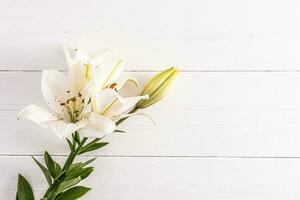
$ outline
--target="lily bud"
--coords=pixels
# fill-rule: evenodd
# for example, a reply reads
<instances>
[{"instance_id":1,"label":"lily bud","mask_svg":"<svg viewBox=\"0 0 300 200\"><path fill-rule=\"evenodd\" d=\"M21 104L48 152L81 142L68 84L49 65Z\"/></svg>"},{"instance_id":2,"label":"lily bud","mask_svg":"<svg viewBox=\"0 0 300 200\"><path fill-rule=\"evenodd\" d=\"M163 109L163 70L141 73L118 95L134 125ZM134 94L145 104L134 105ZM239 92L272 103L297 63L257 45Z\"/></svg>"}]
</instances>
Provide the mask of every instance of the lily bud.
<instances>
[{"instance_id":1,"label":"lily bud","mask_svg":"<svg viewBox=\"0 0 300 200\"><path fill-rule=\"evenodd\" d=\"M168 92L176 76L178 75L179 71L175 67L171 67L167 69L151 78L146 84L141 94L141 96L147 95L150 97L147 99L145 99L138 102L137 107L138 108L145 108L154 104L161 100Z\"/></svg>"}]
</instances>

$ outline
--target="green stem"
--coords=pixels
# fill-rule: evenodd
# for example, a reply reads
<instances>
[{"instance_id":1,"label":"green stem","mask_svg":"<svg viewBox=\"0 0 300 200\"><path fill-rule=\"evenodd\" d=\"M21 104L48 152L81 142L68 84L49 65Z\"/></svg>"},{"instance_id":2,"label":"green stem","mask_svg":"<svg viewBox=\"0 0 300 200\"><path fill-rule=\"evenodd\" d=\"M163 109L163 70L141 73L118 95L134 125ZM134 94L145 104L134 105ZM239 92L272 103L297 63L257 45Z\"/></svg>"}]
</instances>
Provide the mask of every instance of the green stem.
<instances>
[{"instance_id":1,"label":"green stem","mask_svg":"<svg viewBox=\"0 0 300 200\"><path fill-rule=\"evenodd\" d=\"M80 142L74 151L71 151L63 167L62 171L65 172L66 172L73 163L80 150L84 144L87 140L89 138L84 137ZM65 177L63 176L60 177L52 183L52 184L48 189L42 199L42 200L44 199L51 200L59 184L63 181L64 181Z\"/></svg>"},{"instance_id":2,"label":"green stem","mask_svg":"<svg viewBox=\"0 0 300 200\"><path fill-rule=\"evenodd\" d=\"M79 135L78 132L76 132L72 135L73 139L73 144L72 144L75 149L71 151L65 163L64 164L62 171L65 172L66 172L73 163L77 155L79 155L81 149L87 140L88 138L85 137L81 140ZM65 177L64 174L57 179L55 180L54 181L48 189L41 200L51 200L55 199L55 193L60 183L64 181ZM117 121L116 124L117 126L126 120L129 117L125 117ZM135 107L128 113L131 114L135 112L139 109L138 107ZM96 139L87 144L88 146L91 142L92 143L99 141L99 139Z\"/></svg>"},{"instance_id":3,"label":"green stem","mask_svg":"<svg viewBox=\"0 0 300 200\"><path fill-rule=\"evenodd\" d=\"M78 154L78 153L80 150L82 146L83 146L87 139L88 138L84 137L75 150L76 151L71 152L68 158L63 167L63 171L69 170L68 169L73 162L75 158Z\"/></svg>"},{"instance_id":4,"label":"green stem","mask_svg":"<svg viewBox=\"0 0 300 200\"><path fill-rule=\"evenodd\" d=\"M127 119L128 118L130 117L126 117L124 118L123 118L119 120L115 123L116 125L117 126ZM134 107L128 114L131 114L135 112L139 109L138 107Z\"/></svg>"}]
</instances>

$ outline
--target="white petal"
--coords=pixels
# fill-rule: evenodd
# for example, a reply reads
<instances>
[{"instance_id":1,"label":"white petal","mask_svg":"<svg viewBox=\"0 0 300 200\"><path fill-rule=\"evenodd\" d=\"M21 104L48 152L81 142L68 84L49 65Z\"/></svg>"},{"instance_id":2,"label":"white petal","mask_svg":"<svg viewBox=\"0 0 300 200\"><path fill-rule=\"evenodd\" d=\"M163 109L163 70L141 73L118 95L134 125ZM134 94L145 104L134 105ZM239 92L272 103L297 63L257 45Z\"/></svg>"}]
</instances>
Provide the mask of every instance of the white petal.
<instances>
[{"instance_id":1,"label":"white petal","mask_svg":"<svg viewBox=\"0 0 300 200\"><path fill-rule=\"evenodd\" d=\"M77 92L78 91L82 90L85 85L86 85L88 81L86 77L86 71L83 67L83 66L79 64L76 64L69 68L69 75L70 79L75 87L76 87Z\"/></svg>"},{"instance_id":2,"label":"white petal","mask_svg":"<svg viewBox=\"0 0 300 200\"><path fill-rule=\"evenodd\" d=\"M119 78L123 71L123 65L122 60L114 58L114 59L110 61L110 62L106 64L105 69L107 69L106 76L104 83L104 87L106 87L110 84L116 82L117 79Z\"/></svg>"},{"instance_id":3,"label":"white petal","mask_svg":"<svg viewBox=\"0 0 300 200\"><path fill-rule=\"evenodd\" d=\"M64 137L64 131L66 127L67 123L61 120L56 120L58 121L53 121L49 123L49 129L55 133L60 139L63 139Z\"/></svg>"},{"instance_id":4,"label":"white petal","mask_svg":"<svg viewBox=\"0 0 300 200\"><path fill-rule=\"evenodd\" d=\"M92 107L94 112L101 113L105 111L111 104L114 100L120 98L116 91L112 89L103 89L98 91L97 91L93 94L92 99Z\"/></svg>"},{"instance_id":5,"label":"white petal","mask_svg":"<svg viewBox=\"0 0 300 200\"><path fill-rule=\"evenodd\" d=\"M115 123L110 119L102 115L101 115L94 113L89 113L87 116L88 121L89 121L87 126L79 131L86 137L101 138L110 133L114 132L114 131L116 127Z\"/></svg>"},{"instance_id":6,"label":"white petal","mask_svg":"<svg viewBox=\"0 0 300 200\"><path fill-rule=\"evenodd\" d=\"M49 123L49 126L52 131L61 139L67 138L68 137L73 133L83 128L88 125L88 120L82 120L76 123L67 123L61 120L56 120L58 121L53 121Z\"/></svg>"},{"instance_id":7,"label":"white petal","mask_svg":"<svg viewBox=\"0 0 300 200\"><path fill-rule=\"evenodd\" d=\"M45 70L47 71L43 71L41 85L42 92L45 100L48 105L49 105L51 109L58 113L62 113L61 103L65 103L68 99L76 95L77 95L76 90L73 86L70 80L63 73L53 70Z\"/></svg>"},{"instance_id":8,"label":"white petal","mask_svg":"<svg viewBox=\"0 0 300 200\"><path fill-rule=\"evenodd\" d=\"M45 109L35 105L29 105L22 109L18 114L18 119L27 119L32 121L44 128L48 128L48 123L51 121L57 120L57 118L56 114L52 113Z\"/></svg>"},{"instance_id":9,"label":"white petal","mask_svg":"<svg viewBox=\"0 0 300 200\"><path fill-rule=\"evenodd\" d=\"M112 57L113 56L113 52L112 50L109 50L105 51L105 52L98 55L94 56L93 57L89 59L89 63L95 66L101 66L105 60Z\"/></svg>"},{"instance_id":10,"label":"white petal","mask_svg":"<svg viewBox=\"0 0 300 200\"><path fill-rule=\"evenodd\" d=\"M127 82L134 84L137 88L138 84L138 81L134 78L122 78L118 79L116 82L115 80L116 85L115 89L119 90L127 83L129 83Z\"/></svg>"},{"instance_id":11,"label":"white petal","mask_svg":"<svg viewBox=\"0 0 300 200\"><path fill-rule=\"evenodd\" d=\"M79 49L71 50L67 47L64 45L62 45L62 48L64 52L67 62L69 67L71 67L80 63L87 63L88 59L88 56L83 50Z\"/></svg>"},{"instance_id":12,"label":"white petal","mask_svg":"<svg viewBox=\"0 0 300 200\"><path fill-rule=\"evenodd\" d=\"M128 112L134 107L137 103L138 102L143 99L147 99L148 97L148 95L144 96L137 96L125 98L122 98L122 101L119 102L113 105L105 114L106 116L111 117L117 116Z\"/></svg>"},{"instance_id":13,"label":"white petal","mask_svg":"<svg viewBox=\"0 0 300 200\"><path fill-rule=\"evenodd\" d=\"M64 53L69 67L72 67L74 63L73 58L71 56L69 49L64 45L62 45L62 48Z\"/></svg>"},{"instance_id":14,"label":"white petal","mask_svg":"<svg viewBox=\"0 0 300 200\"><path fill-rule=\"evenodd\" d=\"M91 107L90 105L90 101L93 88L94 90L93 86L94 86L93 82L89 81L91 82L88 82L85 86L80 92L80 93L82 96L83 102L84 100L83 106L83 110L80 115L79 117L80 119L83 115L91 110L90 107ZM81 103L80 101L79 103ZM89 111L88 109L89 107Z\"/></svg>"},{"instance_id":15,"label":"white petal","mask_svg":"<svg viewBox=\"0 0 300 200\"><path fill-rule=\"evenodd\" d=\"M78 91L79 91L83 88L87 81L85 75L86 77L86 73L85 66L81 63L86 62L88 57L85 53L84 56L78 56L78 54L82 54L80 50L76 50L75 53L74 60L72 57L70 51L66 46L62 45L62 48L64 52L67 62L69 66L69 75L70 79L76 87Z\"/></svg>"},{"instance_id":16,"label":"white petal","mask_svg":"<svg viewBox=\"0 0 300 200\"><path fill-rule=\"evenodd\" d=\"M88 120L86 119L82 119L84 120L81 120L75 123L71 123L67 124L67 125L64 132L64 136L67 137L69 136L76 131L77 131L87 126L88 124Z\"/></svg>"},{"instance_id":17,"label":"white petal","mask_svg":"<svg viewBox=\"0 0 300 200\"><path fill-rule=\"evenodd\" d=\"M98 61L99 63L91 61L90 61L94 67L94 72L95 70L94 77L97 81L97 85L99 88L103 88L116 81L123 71L123 69L122 60L115 56L114 55L111 51L110 51L103 54L105 55L101 57L101 61L102 62Z\"/></svg>"},{"instance_id":18,"label":"white petal","mask_svg":"<svg viewBox=\"0 0 300 200\"><path fill-rule=\"evenodd\" d=\"M79 63L87 64L88 62L89 57L87 53L81 49L75 49L74 52L74 61L76 64Z\"/></svg>"}]
</instances>

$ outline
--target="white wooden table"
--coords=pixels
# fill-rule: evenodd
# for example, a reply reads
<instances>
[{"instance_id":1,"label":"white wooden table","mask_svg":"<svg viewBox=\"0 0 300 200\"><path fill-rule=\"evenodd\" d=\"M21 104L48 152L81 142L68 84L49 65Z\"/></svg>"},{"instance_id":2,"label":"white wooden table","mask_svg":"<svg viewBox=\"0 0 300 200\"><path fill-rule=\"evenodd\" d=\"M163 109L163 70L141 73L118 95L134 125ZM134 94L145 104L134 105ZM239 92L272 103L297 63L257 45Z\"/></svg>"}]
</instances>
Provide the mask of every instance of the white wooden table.
<instances>
[{"instance_id":1,"label":"white wooden table","mask_svg":"<svg viewBox=\"0 0 300 200\"><path fill-rule=\"evenodd\" d=\"M116 49L127 62L127 75L132 75L143 81L154 73L170 65L179 66L182 72L169 96L163 102L147 110L157 122L155 127L146 118L134 117L121 126L129 134L116 134L108 137L109 146L92 155L97 157L95 173L84 182L94 189L83 199L116 200L242 200L300 200L300 2L289 0L283 1L255 0L187 0L183 1L103 0L70 1L38 0L18 1L14 0L0 2L0 134L0 200L14 199L18 172L29 179L38 198L47 185L43 175L31 159L31 154L39 158L46 149L60 160L66 159L67 145L53 134L47 132L28 121L16 121L16 115L19 109L28 104L44 104L40 90L41 70L52 68L63 70L67 66L58 44L64 43L72 47L81 47L91 50L109 48Z\"/></svg>"}]
</instances>

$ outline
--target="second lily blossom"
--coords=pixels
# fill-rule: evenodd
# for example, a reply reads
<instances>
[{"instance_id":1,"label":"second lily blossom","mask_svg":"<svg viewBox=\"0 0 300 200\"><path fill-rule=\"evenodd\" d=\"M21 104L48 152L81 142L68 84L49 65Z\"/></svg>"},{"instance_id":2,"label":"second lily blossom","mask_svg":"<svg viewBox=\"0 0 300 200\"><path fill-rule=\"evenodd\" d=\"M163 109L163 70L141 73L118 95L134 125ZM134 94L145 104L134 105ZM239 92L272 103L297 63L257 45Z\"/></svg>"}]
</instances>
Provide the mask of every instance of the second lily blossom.
<instances>
[{"instance_id":1,"label":"second lily blossom","mask_svg":"<svg viewBox=\"0 0 300 200\"><path fill-rule=\"evenodd\" d=\"M18 117L31 120L43 127L51 130L57 134L60 138L68 138L72 133L77 132L86 137L100 138L115 131L116 127L116 122L133 114L131 111L139 109L136 105L139 101L149 99L148 93L144 93L140 96L136 96L123 98L119 94L119 90L121 90L124 84L129 81L137 86L137 82L134 78L123 79L119 78L123 71L122 60L115 56L112 51L108 51L103 54L93 57L88 56L84 51L78 49L71 51L65 47L63 48L68 64L68 76L61 72L54 70L44 70L42 76L41 87L44 98L50 109L46 109L35 105L30 105L24 108L19 112ZM175 71L174 76L178 71L174 68L169 68ZM165 78L160 75L155 79ZM168 73L168 77L173 74Z\"/></svg>"}]
</instances>

